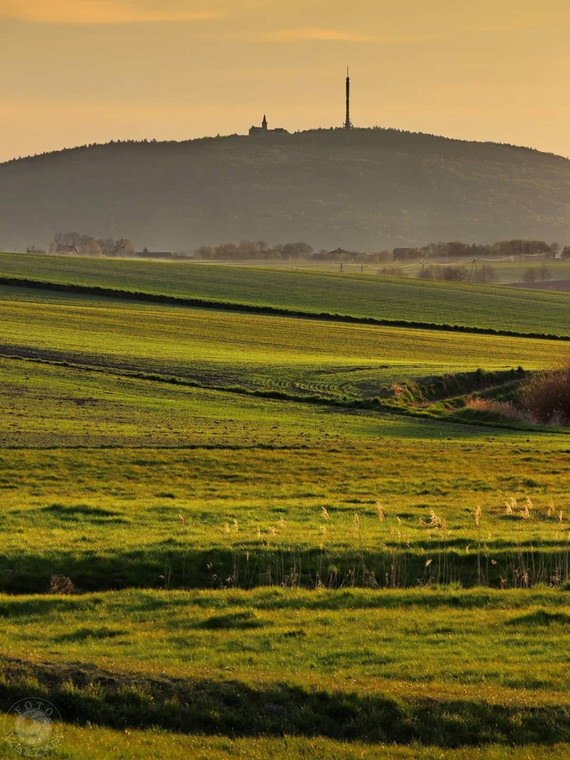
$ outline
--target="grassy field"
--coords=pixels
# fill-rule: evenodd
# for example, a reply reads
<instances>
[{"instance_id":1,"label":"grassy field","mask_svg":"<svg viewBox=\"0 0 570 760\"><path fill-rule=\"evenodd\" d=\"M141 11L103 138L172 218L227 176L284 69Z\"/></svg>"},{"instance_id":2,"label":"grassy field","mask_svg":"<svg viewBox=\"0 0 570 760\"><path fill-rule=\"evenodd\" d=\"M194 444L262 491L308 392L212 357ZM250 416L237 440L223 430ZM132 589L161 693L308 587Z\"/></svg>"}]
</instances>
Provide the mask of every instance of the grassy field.
<instances>
[{"instance_id":1,"label":"grassy field","mask_svg":"<svg viewBox=\"0 0 570 760\"><path fill-rule=\"evenodd\" d=\"M157 262L95 259L0 253L0 276L28 277L52 282L90 285L250 305L267 305L301 311L467 326L570 336L567 295L493 286L431 282L414 279L405 279L269 269L257 269L197 264L189 262Z\"/></svg>"},{"instance_id":2,"label":"grassy field","mask_svg":"<svg viewBox=\"0 0 570 760\"><path fill-rule=\"evenodd\" d=\"M0 746L15 725L8 708L23 696L51 700L63 715L63 738L53 758L270 758L409 758L453 760L563 758L570 752L570 702L566 651L570 618L569 431L474 416L461 422L455 410L478 381L490 392L517 385L521 375L498 375L520 366L529 371L566 362L565 342L319 321L127 301L86 295L4 287L0 288L0 712L7 713ZM180 264L202 281L179 286L242 298L248 289L275 304L275 274L223 268L217 285L208 268ZM69 260L80 278L127 286L118 269L129 266L157 293L176 288L180 266L95 261ZM521 304L562 333L568 303L550 295L528 302L520 291ZM375 289L360 294L362 310L388 309ZM327 277L334 289L314 297L331 299L360 282ZM298 303L310 304L312 274L297 289ZM33 258L3 257L21 277ZM71 578L76 593L67 596L52 576ZM502 327L503 301L491 317ZM4 741L1 757L19 757ZM449 313L460 290L447 292ZM437 291L420 290L424 306Z\"/></svg>"},{"instance_id":3,"label":"grassy field","mask_svg":"<svg viewBox=\"0 0 570 760\"><path fill-rule=\"evenodd\" d=\"M26 598L0 597L2 640L11 652L0 667L0 685L14 702L33 688L38 695L57 703L70 719L116 730L154 728L164 731L240 737L247 748L247 737L321 736L331 743L351 741L365 745L399 743L446 749L502 742L520 747L513 757L527 757L525 744L568 742L570 733L566 651L570 610L566 592L538 588L531 592L471 591L437 588L409 592L356 590L307 592L270 589L251 592L115 592L71 598L36 596ZM258 747L260 758L270 754L272 742Z\"/></svg>"},{"instance_id":4,"label":"grassy field","mask_svg":"<svg viewBox=\"0 0 570 760\"><path fill-rule=\"evenodd\" d=\"M326 322L139 303L15 288L0 288L1 309L0 316L0 353L126 371L175 377L211 388L231 388L262 392L281 392L292 396L345 401L393 396L392 386L406 381L476 370L499 371L513 368L538 369L562 364L570 351L565 342L335 323L334 328Z\"/></svg>"},{"instance_id":5,"label":"grassy field","mask_svg":"<svg viewBox=\"0 0 570 760\"><path fill-rule=\"evenodd\" d=\"M0 581L4 590L47 592L52 574L70 576L80 590L117 587L255 586L272 582L294 586L339 585L403 586L435 582L521 586L540 581L558 584L568 578L570 504L566 488L568 440L566 436L533 436L458 425L384 418L370 412L307 414L304 407L277 408L278 402L249 403L249 420L239 417L239 407L227 404L236 416L221 422L226 430L183 433L173 424L166 444L160 440L160 426L145 448L127 448L131 431L121 440L121 409L114 410L118 420L114 439L94 440L85 448L44 449L8 448L1 453L3 520L1 531ZM195 424L217 410L221 420L224 409L216 398L209 409L207 396L200 394L195 400L205 412ZM315 427L306 435L304 425ZM483 510L477 526L477 509Z\"/></svg>"}]
</instances>

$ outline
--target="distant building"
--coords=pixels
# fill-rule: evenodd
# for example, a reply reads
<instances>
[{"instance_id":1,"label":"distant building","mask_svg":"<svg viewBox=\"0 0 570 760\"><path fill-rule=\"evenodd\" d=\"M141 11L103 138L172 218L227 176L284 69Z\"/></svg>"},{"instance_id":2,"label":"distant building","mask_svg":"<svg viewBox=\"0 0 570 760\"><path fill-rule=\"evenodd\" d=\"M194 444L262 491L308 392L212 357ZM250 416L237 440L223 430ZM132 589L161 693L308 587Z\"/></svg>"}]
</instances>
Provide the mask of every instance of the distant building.
<instances>
[{"instance_id":1,"label":"distant building","mask_svg":"<svg viewBox=\"0 0 570 760\"><path fill-rule=\"evenodd\" d=\"M249 131L249 136L266 136L272 134L289 134L289 132L283 128L268 129L268 124L265 114L262 121L261 127L252 126Z\"/></svg>"},{"instance_id":2,"label":"distant building","mask_svg":"<svg viewBox=\"0 0 570 760\"><path fill-rule=\"evenodd\" d=\"M337 249L329 251L324 255L331 257L338 257L355 256L355 253L339 247Z\"/></svg>"}]
</instances>

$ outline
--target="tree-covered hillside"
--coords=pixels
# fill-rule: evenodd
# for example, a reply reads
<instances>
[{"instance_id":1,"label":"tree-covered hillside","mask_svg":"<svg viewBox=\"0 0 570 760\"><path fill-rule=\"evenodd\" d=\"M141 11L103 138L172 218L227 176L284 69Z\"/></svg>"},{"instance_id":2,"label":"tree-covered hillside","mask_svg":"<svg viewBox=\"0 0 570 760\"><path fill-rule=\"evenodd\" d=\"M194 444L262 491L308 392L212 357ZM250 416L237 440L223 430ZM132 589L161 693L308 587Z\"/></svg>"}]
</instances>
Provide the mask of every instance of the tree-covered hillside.
<instances>
[{"instance_id":1,"label":"tree-covered hillside","mask_svg":"<svg viewBox=\"0 0 570 760\"><path fill-rule=\"evenodd\" d=\"M570 241L570 160L515 146L469 142L382 129L351 130L323 130L263 137L228 136L177 143L133 142L88 146L0 164L0 248L17 249L33 245L46 246L58 230L78 229L96 237L125 237L154 249L191 251L198 246L234 239L305 240L318 249L339 247L372 251L388 247L424 244L428 241L458 239L480 242L515 237Z\"/></svg>"}]
</instances>

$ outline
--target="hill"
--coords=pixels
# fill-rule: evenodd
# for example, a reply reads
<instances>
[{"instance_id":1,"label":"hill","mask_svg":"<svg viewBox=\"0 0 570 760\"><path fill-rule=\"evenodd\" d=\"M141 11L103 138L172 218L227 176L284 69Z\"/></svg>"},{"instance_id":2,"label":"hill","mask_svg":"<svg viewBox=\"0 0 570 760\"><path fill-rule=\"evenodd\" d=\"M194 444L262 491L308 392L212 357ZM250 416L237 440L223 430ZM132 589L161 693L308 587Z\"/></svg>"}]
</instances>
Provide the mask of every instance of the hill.
<instances>
[{"instance_id":1,"label":"hill","mask_svg":"<svg viewBox=\"0 0 570 760\"><path fill-rule=\"evenodd\" d=\"M233 136L176 143L128 142L88 146L11 161L0 165L0 248L15 249L34 244L46 246L56 231L77 230L97 236L127 237L142 247L191 251L198 245L245 238L276 241L305 240L316 247L376 250L386 247L413 245L441 239L484 241L515 237L570 240L570 162L562 157L507 145L468 142L382 129L360 129L348 132L341 130L320 130L259 138Z\"/></svg>"}]
</instances>

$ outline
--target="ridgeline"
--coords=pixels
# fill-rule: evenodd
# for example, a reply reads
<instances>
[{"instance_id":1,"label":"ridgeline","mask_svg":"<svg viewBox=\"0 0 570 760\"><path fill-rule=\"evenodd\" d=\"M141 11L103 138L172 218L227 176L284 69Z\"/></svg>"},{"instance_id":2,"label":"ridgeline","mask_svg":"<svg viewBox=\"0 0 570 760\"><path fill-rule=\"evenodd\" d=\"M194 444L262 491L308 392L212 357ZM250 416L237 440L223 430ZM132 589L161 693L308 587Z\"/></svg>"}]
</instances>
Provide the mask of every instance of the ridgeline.
<instances>
[{"instance_id":1,"label":"ridgeline","mask_svg":"<svg viewBox=\"0 0 570 760\"><path fill-rule=\"evenodd\" d=\"M515 237L570 241L570 161L562 157L516 146L462 141L385 129L357 129L353 130L320 130L258 137L232 136L177 142L119 142L75 148L0 164L0 249L21 249L33 244L46 247L56 231L79 230L95 236L125 236L141 246L191 252L196 246L229 240L260 239L270 241L305 240L317 248L343 248L373 251L400 246L420 245L432 240L458 239L481 242Z\"/></svg>"}]
</instances>

